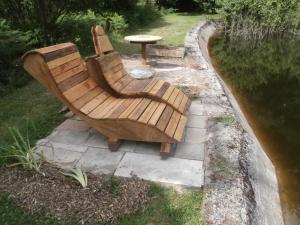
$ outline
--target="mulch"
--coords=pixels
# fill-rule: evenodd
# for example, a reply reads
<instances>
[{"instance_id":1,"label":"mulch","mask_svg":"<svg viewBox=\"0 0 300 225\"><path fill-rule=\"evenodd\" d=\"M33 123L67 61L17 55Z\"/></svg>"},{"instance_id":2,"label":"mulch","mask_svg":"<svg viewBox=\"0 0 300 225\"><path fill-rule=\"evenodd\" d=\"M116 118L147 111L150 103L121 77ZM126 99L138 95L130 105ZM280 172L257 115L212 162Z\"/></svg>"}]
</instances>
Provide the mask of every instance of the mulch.
<instances>
[{"instance_id":1,"label":"mulch","mask_svg":"<svg viewBox=\"0 0 300 225\"><path fill-rule=\"evenodd\" d=\"M99 222L110 222L114 223L120 217L134 212L144 207L149 199L148 195L149 183L136 177L130 178L117 178L107 175L98 175L88 174L88 184L87 188L83 188L77 181L72 178L63 175L61 170L49 164L44 164L41 169L45 174L45 176L36 172L24 170L20 168L9 168L4 166L0 167L0 192L7 192L15 204L30 213L41 212L49 216L53 216L61 220L69 218L78 220L83 224Z\"/></svg>"}]
</instances>

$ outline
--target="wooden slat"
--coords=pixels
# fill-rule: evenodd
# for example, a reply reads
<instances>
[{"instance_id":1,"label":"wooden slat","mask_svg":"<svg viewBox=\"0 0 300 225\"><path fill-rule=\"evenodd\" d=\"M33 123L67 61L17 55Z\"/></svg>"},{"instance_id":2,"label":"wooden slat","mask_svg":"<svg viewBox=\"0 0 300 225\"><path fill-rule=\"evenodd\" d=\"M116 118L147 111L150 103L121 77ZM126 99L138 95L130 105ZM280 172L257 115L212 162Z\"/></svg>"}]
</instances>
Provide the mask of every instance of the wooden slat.
<instances>
[{"instance_id":1,"label":"wooden slat","mask_svg":"<svg viewBox=\"0 0 300 225\"><path fill-rule=\"evenodd\" d=\"M56 59L47 63L48 67L50 70L56 67L58 67L66 63L75 59L80 58L80 56L79 52L75 52L75 53L70 54L66 56Z\"/></svg>"},{"instance_id":2,"label":"wooden slat","mask_svg":"<svg viewBox=\"0 0 300 225\"><path fill-rule=\"evenodd\" d=\"M178 108L178 109L182 114L184 112L186 105L188 101L188 97L185 95L184 95L182 100Z\"/></svg>"},{"instance_id":3,"label":"wooden slat","mask_svg":"<svg viewBox=\"0 0 300 225\"><path fill-rule=\"evenodd\" d=\"M72 102L78 99L90 90L96 87L97 85L95 81L91 79L89 79L79 84L64 92L63 93L64 96L71 102Z\"/></svg>"},{"instance_id":4,"label":"wooden slat","mask_svg":"<svg viewBox=\"0 0 300 225\"><path fill-rule=\"evenodd\" d=\"M164 131L174 111L172 108L173 107L167 106L163 112L159 120L156 125L156 126L159 130Z\"/></svg>"},{"instance_id":5,"label":"wooden slat","mask_svg":"<svg viewBox=\"0 0 300 225\"><path fill-rule=\"evenodd\" d=\"M131 105L135 99L125 99L125 101L119 106L114 110L112 110L110 114L107 115L107 117L114 119L116 119Z\"/></svg>"},{"instance_id":6,"label":"wooden slat","mask_svg":"<svg viewBox=\"0 0 300 225\"><path fill-rule=\"evenodd\" d=\"M136 98L138 99L134 99L134 100L127 108L119 117L120 118L127 118L136 107L143 99L141 98Z\"/></svg>"},{"instance_id":7,"label":"wooden slat","mask_svg":"<svg viewBox=\"0 0 300 225\"><path fill-rule=\"evenodd\" d=\"M159 80L152 88L149 92L150 95L155 95L157 93L164 83L164 81L163 80Z\"/></svg>"},{"instance_id":8,"label":"wooden slat","mask_svg":"<svg viewBox=\"0 0 300 225\"><path fill-rule=\"evenodd\" d=\"M170 86L170 83L166 82L164 82L163 86L160 88L156 95L158 97L162 97Z\"/></svg>"},{"instance_id":9,"label":"wooden slat","mask_svg":"<svg viewBox=\"0 0 300 225\"><path fill-rule=\"evenodd\" d=\"M167 89L167 90L163 96L163 98L162 96L163 100L167 101L170 97L172 93L173 92L175 87L172 85Z\"/></svg>"},{"instance_id":10,"label":"wooden slat","mask_svg":"<svg viewBox=\"0 0 300 225\"><path fill-rule=\"evenodd\" d=\"M50 71L53 76L58 76L63 73L68 71L69 70L78 66L81 64L82 64L81 58L76 58L78 59L75 59L60 66L52 69Z\"/></svg>"},{"instance_id":11,"label":"wooden slat","mask_svg":"<svg viewBox=\"0 0 300 225\"><path fill-rule=\"evenodd\" d=\"M114 89L120 91L120 92L128 85L134 80L133 78L127 75L126 75L123 77L111 86L114 88Z\"/></svg>"},{"instance_id":12,"label":"wooden slat","mask_svg":"<svg viewBox=\"0 0 300 225\"><path fill-rule=\"evenodd\" d=\"M83 71L84 71L85 68L84 68L83 64L79 64L79 65L75 67L70 69L70 70L64 72L56 75L57 76L54 76L55 81L58 83L59 83L74 75L79 73Z\"/></svg>"},{"instance_id":13,"label":"wooden slat","mask_svg":"<svg viewBox=\"0 0 300 225\"><path fill-rule=\"evenodd\" d=\"M144 93L148 93L149 91L150 90L151 90L154 85L158 82L158 80L152 79L150 83L149 81L149 84L144 88L142 92Z\"/></svg>"},{"instance_id":14,"label":"wooden slat","mask_svg":"<svg viewBox=\"0 0 300 225\"><path fill-rule=\"evenodd\" d=\"M93 29L94 35L99 36L106 34L105 33L104 29L99 25L95 26Z\"/></svg>"},{"instance_id":15,"label":"wooden slat","mask_svg":"<svg viewBox=\"0 0 300 225\"><path fill-rule=\"evenodd\" d=\"M108 35L104 35L100 36L97 36L96 39L98 41L98 45L100 49L101 52L104 53L109 52L114 50L112 45L110 41L107 36Z\"/></svg>"},{"instance_id":16,"label":"wooden slat","mask_svg":"<svg viewBox=\"0 0 300 225\"><path fill-rule=\"evenodd\" d=\"M128 117L128 119L135 120L137 120L145 110L150 103L152 101L149 99L144 98L140 103L132 112Z\"/></svg>"},{"instance_id":17,"label":"wooden slat","mask_svg":"<svg viewBox=\"0 0 300 225\"><path fill-rule=\"evenodd\" d=\"M181 115L180 119L175 132L174 135L174 139L178 141L182 141L183 140L184 130L187 120L187 118L185 116Z\"/></svg>"},{"instance_id":18,"label":"wooden slat","mask_svg":"<svg viewBox=\"0 0 300 225\"><path fill-rule=\"evenodd\" d=\"M153 100L150 104L140 117L138 121L144 123L148 123L148 122L150 119L152 115L155 111L159 105L159 102L154 101Z\"/></svg>"},{"instance_id":19,"label":"wooden slat","mask_svg":"<svg viewBox=\"0 0 300 225\"><path fill-rule=\"evenodd\" d=\"M146 80L141 80L133 79L122 91L122 92L126 93L130 94L128 93L133 93L135 94L139 92L140 90L144 89L147 84L148 86L148 81Z\"/></svg>"},{"instance_id":20,"label":"wooden slat","mask_svg":"<svg viewBox=\"0 0 300 225\"><path fill-rule=\"evenodd\" d=\"M125 99L118 99L119 101L111 108L110 109L110 110L105 113L102 117L103 119L106 118L110 118L110 116L112 113L113 112L117 109L122 105L123 105L123 103L127 100Z\"/></svg>"},{"instance_id":21,"label":"wooden slat","mask_svg":"<svg viewBox=\"0 0 300 225\"><path fill-rule=\"evenodd\" d=\"M184 96L183 92L179 91L179 92L173 104L174 108L178 109L181 102Z\"/></svg>"},{"instance_id":22,"label":"wooden slat","mask_svg":"<svg viewBox=\"0 0 300 225\"><path fill-rule=\"evenodd\" d=\"M99 119L101 118L108 112L117 104L122 100L116 98L112 96L111 96L107 99L101 104L94 109L89 115L94 118Z\"/></svg>"},{"instance_id":23,"label":"wooden slat","mask_svg":"<svg viewBox=\"0 0 300 225\"><path fill-rule=\"evenodd\" d=\"M172 91L170 98L166 101L168 101L168 103L172 105L174 102L179 92L179 91L176 87L173 92Z\"/></svg>"},{"instance_id":24,"label":"wooden slat","mask_svg":"<svg viewBox=\"0 0 300 225\"><path fill-rule=\"evenodd\" d=\"M167 127L166 126L165 132L168 136L173 137L173 135L175 132L179 121L181 116L181 114L176 111L174 111L170 120Z\"/></svg>"},{"instance_id":25,"label":"wooden slat","mask_svg":"<svg viewBox=\"0 0 300 225\"><path fill-rule=\"evenodd\" d=\"M47 53L44 56L45 62L49 62L61 57L63 57L70 54L78 51L77 47L74 45L72 46L71 46L59 49L55 51Z\"/></svg>"},{"instance_id":26,"label":"wooden slat","mask_svg":"<svg viewBox=\"0 0 300 225\"><path fill-rule=\"evenodd\" d=\"M112 52L114 53L109 53L109 54L98 57L97 60L99 64L101 67L102 72L104 73L111 69L113 67L117 65L122 64L122 60L118 53L116 52Z\"/></svg>"},{"instance_id":27,"label":"wooden slat","mask_svg":"<svg viewBox=\"0 0 300 225\"><path fill-rule=\"evenodd\" d=\"M116 66L104 73L104 76L107 82L112 85L113 84L127 74L124 68L123 69L123 65L119 64Z\"/></svg>"},{"instance_id":28,"label":"wooden slat","mask_svg":"<svg viewBox=\"0 0 300 225\"><path fill-rule=\"evenodd\" d=\"M77 74L63 81L58 84L58 88L63 92L64 92L69 89L78 84L88 79L88 75L87 71L83 71L83 72Z\"/></svg>"},{"instance_id":29,"label":"wooden slat","mask_svg":"<svg viewBox=\"0 0 300 225\"><path fill-rule=\"evenodd\" d=\"M156 124L158 121L162 113L166 107L166 104L164 103L159 103L159 105L155 111L152 115L148 123L148 124L152 125L156 125Z\"/></svg>"},{"instance_id":30,"label":"wooden slat","mask_svg":"<svg viewBox=\"0 0 300 225\"><path fill-rule=\"evenodd\" d=\"M83 113L88 114L93 111L96 107L102 103L109 97L111 96L106 92L103 92L89 102L87 103L80 109Z\"/></svg>"},{"instance_id":31,"label":"wooden slat","mask_svg":"<svg viewBox=\"0 0 300 225\"><path fill-rule=\"evenodd\" d=\"M38 49L37 51L41 53L41 54L45 54L51 52L56 51L62 48L66 48L72 46L74 46L74 44L69 42L70 43L64 43L56 45L43 48Z\"/></svg>"},{"instance_id":32,"label":"wooden slat","mask_svg":"<svg viewBox=\"0 0 300 225\"><path fill-rule=\"evenodd\" d=\"M100 94L103 90L101 88L97 87L91 90L81 97L74 102L72 103L75 108L80 108L82 107L89 102L94 98Z\"/></svg>"}]
</instances>

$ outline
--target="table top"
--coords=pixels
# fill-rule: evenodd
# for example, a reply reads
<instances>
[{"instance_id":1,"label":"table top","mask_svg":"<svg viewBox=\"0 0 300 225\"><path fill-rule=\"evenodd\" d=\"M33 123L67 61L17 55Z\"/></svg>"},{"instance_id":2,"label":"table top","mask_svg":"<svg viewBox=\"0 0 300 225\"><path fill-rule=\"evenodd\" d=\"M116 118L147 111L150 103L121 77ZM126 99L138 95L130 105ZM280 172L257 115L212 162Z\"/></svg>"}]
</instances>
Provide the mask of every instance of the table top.
<instances>
[{"instance_id":1,"label":"table top","mask_svg":"<svg viewBox=\"0 0 300 225\"><path fill-rule=\"evenodd\" d=\"M126 36L124 39L127 41L129 41L135 43L152 43L158 41L162 39L163 38L159 36L149 35L134 35L130 36Z\"/></svg>"}]
</instances>

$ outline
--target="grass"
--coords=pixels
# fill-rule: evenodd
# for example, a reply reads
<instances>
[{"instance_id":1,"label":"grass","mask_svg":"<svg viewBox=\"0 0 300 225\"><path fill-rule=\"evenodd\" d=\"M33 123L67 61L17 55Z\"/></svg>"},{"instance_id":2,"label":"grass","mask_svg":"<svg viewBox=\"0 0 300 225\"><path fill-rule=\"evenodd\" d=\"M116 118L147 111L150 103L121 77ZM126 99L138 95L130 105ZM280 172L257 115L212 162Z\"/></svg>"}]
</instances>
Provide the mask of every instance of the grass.
<instances>
[{"instance_id":1,"label":"grass","mask_svg":"<svg viewBox=\"0 0 300 225\"><path fill-rule=\"evenodd\" d=\"M0 114L0 145L1 147L13 144L14 141L9 131L9 127L14 127L20 130L20 131L24 137L28 134L31 144L33 144L39 139L45 136L52 131L54 127L58 125L63 119L63 114L58 113L62 106L61 104L54 96L35 81L31 81L27 86L15 90L13 93L0 98L0 103L1 107Z\"/></svg>"},{"instance_id":2,"label":"grass","mask_svg":"<svg viewBox=\"0 0 300 225\"><path fill-rule=\"evenodd\" d=\"M214 19L220 17L217 15L208 15L196 13L170 13L162 16L160 19L153 22L144 27L129 31L126 35L146 34L151 35L157 35L163 37L163 40L159 42L159 44L177 46L183 46L186 33L191 30L194 25L201 20L210 19ZM140 44L130 44L124 41L122 37L116 37L112 40L114 48L122 54L129 54L140 53Z\"/></svg>"},{"instance_id":3,"label":"grass","mask_svg":"<svg viewBox=\"0 0 300 225\"><path fill-rule=\"evenodd\" d=\"M152 185L150 192L154 199L148 206L145 210L137 212L136 214L130 215L125 217L120 220L119 224L124 225L147 225L151 224L160 225L196 225L201 224L201 212L202 192L189 190L182 193L179 193L172 189L163 188L157 185Z\"/></svg>"},{"instance_id":4,"label":"grass","mask_svg":"<svg viewBox=\"0 0 300 225\"><path fill-rule=\"evenodd\" d=\"M153 200L143 209L134 214L126 216L118 221L117 224L122 225L147 225L151 224L160 225L196 225L201 224L201 216L200 216L202 197L202 192L189 190L179 193L172 189L166 188L153 184L150 189L149 194ZM14 204L7 194L0 194L0 224L7 225L16 224L21 225L25 225L29 224L34 225L78 225L81 224L71 219L66 221L60 220L46 216L43 213L31 215L27 213L23 210L15 206ZM96 224L99 225L111 225L109 224Z\"/></svg>"}]
</instances>

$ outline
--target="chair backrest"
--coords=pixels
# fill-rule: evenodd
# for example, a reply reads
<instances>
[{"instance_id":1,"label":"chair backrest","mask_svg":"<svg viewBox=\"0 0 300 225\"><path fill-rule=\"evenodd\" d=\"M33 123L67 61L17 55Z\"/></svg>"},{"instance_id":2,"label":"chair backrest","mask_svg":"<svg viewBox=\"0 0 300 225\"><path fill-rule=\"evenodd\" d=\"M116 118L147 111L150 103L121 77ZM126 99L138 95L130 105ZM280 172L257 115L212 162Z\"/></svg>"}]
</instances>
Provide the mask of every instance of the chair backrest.
<instances>
[{"instance_id":1,"label":"chair backrest","mask_svg":"<svg viewBox=\"0 0 300 225\"><path fill-rule=\"evenodd\" d=\"M95 26L94 25L91 29L92 36L95 49L97 55L101 55L109 53L113 51L114 51L113 47L108 37L105 33L104 29L99 25Z\"/></svg>"},{"instance_id":2,"label":"chair backrest","mask_svg":"<svg viewBox=\"0 0 300 225\"><path fill-rule=\"evenodd\" d=\"M120 88L122 87L116 87L116 85L121 85L125 86L134 79L128 75L128 74L125 68L124 67L122 60L118 52L113 52L108 54L100 56L96 59L99 66L99 69L102 75L110 87L111 87L115 90Z\"/></svg>"},{"instance_id":3,"label":"chair backrest","mask_svg":"<svg viewBox=\"0 0 300 225\"><path fill-rule=\"evenodd\" d=\"M75 44L71 43L64 43L27 52L23 57L23 66L25 70L49 89L66 104L70 106L80 107L82 105L75 103L82 98L86 99L81 100L82 104L87 101L93 96L89 94L89 98L84 96L89 93L102 91L99 87L94 79L88 73L86 66L81 57Z\"/></svg>"}]
</instances>

